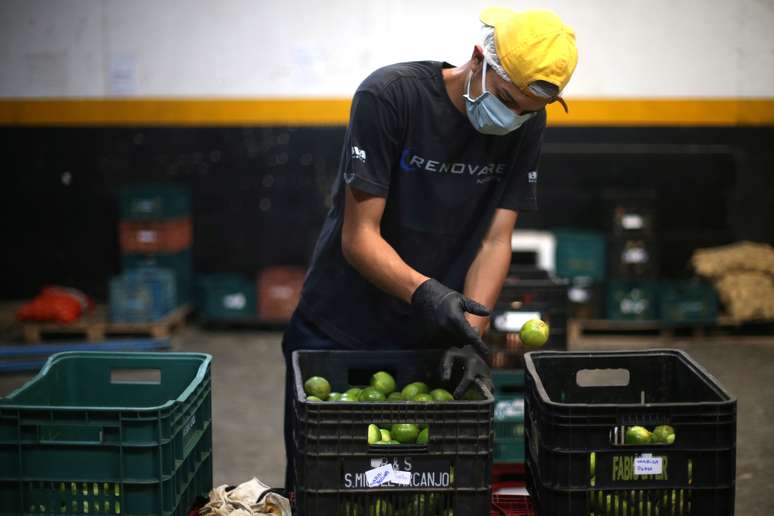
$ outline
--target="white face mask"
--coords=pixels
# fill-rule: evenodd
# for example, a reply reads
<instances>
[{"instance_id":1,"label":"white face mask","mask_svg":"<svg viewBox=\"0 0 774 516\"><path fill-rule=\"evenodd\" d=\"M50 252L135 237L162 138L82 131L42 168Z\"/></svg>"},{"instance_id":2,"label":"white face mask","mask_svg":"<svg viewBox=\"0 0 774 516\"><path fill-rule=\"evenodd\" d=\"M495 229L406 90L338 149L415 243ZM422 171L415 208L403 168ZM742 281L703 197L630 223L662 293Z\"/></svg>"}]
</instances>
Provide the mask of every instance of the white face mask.
<instances>
[{"instance_id":1,"label":"white face mask","mask_svg":"<svg viewBox=\"0 0 774 516\"><path fill-rule=\"evenodd\" d=\"M517 129L524 123L533 117L537 113L530 113L519 115L505 105L495 96L486 90L485 80L486 76L486 59L484 59L482 74L482 94L475 99L470 96L470 86L472 75L471 70L466 83L466 93L462 96L465 100L467 115L474 128L483 134L496 135L504 135Z\"/></svg>"}]
</instances>

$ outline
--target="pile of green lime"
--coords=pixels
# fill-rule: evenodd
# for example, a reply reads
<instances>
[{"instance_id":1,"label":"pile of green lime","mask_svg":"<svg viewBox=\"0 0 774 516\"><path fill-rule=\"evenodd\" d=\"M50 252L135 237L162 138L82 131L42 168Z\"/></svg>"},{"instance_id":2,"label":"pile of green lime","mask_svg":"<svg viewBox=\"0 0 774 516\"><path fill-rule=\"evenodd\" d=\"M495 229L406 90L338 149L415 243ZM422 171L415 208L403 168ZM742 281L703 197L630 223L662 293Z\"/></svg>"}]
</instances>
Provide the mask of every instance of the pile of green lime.
<instances>
[{"instance_id":1,"label":"pile of green lime","mask_svg":"<svg viewBox=\"0 0 774 516\"><path fill-rule=\"evenodd\" d=\"M630 445L657 444L674 444L676 436L675 431L670 425L658 425L652 432L641 426L632 426L627 428L624 437L624 443Z\"/></svg>"},{"instance_id":2,"label":"pile of green lime","mask_svg":"<svg viewBox=\"0 0 774 516\"><path fill-rule=\"evenodd\" d=\"M389 429L381 428L375 424L368 425L367 434L367 440L369 445L387 445L410 444L427 444L429 439L429 427L426 425L419 425L411 423L395 423Z\"/></svg>"},{"instance_id":3,"label":"pile of green lime","mask_svg":"<svg viewBox=\"0 0 774 516\"><path fill-rule=\"evenodd\" d=\"M307 379L304 384L304 388L308 401L359 402L396 402L403 401L432 403L454 401L454 396L448 391L442 388L430 389L426 383L419 381L409 383L399 390L394 377L386 371L378 371L372 375L368 386L361 387L353 386L343 392L332 392L330 383L324 377L314 376ZM472 387L462 396L462 400L482 400L481 394Z\"/></svg>"}]
</instances>

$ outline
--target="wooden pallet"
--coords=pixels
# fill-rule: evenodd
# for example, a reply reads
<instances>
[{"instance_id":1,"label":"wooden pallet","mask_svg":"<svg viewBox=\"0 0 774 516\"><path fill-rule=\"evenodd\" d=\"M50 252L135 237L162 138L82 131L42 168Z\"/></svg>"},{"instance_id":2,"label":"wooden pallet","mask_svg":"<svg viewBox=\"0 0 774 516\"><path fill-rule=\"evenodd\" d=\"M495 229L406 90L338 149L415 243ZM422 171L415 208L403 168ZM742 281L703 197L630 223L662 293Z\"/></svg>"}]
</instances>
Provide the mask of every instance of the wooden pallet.
<instances>
[{"instance_id":1,"label":"wooden pallet","mask_svg":"<svg viewBox=\"0 0 774 516\"><path fill-rule=\"evenodd\" d=\"M87 315L71 324L66 325L53 323L34 323L28 322L22 323L23 333L25 342L36 343L52 336L84 336L87 341L92 342L105 340L109 336L127 336L145 335L154 338L164 338L170 336L175 329L183 325L191 309L190 305L183 305L177 308L158 321L146 323L116 323L108 321L106 306L100 305Z\"/></svg>"},{"instance_id":2,"label":"wooden pallet","mask_svg":"<svg viewBox=\"0 0 774 516\"><path fill-rule=\"evenodd\" d=\"M713 322L673 323L655 320L632 321L622 320L587 319L572 319L568 321L568 342L576 342L589 337L645 337L667 339L671 339L678 336L699 339L710 337L747 334L771 335L774 328L774 321L761 321L743 322L724 316Z\"/></svg>"}]
</instances>

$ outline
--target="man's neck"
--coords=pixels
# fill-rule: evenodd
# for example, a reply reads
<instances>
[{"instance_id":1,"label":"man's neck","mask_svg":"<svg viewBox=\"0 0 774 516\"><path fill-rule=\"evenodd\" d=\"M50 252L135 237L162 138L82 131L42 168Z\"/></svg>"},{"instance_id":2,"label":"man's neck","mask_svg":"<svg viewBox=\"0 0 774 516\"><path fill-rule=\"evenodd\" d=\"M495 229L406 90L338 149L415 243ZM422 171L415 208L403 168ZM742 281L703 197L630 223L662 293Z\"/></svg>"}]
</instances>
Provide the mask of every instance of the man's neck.
<instances>
[{"instance_id":1,"label":"man's neck","mask_svg":"<svg viewBox=\"0 0 774 516\"><path fill-rule=\"evenodd\" d=\"M469 70L467 64L462 66L451 68L446 68L442 69L442 75L445 86L446 92L454 106L464 115L466 112L463 96L466 81Z\"/></svg>"}]
</instances>

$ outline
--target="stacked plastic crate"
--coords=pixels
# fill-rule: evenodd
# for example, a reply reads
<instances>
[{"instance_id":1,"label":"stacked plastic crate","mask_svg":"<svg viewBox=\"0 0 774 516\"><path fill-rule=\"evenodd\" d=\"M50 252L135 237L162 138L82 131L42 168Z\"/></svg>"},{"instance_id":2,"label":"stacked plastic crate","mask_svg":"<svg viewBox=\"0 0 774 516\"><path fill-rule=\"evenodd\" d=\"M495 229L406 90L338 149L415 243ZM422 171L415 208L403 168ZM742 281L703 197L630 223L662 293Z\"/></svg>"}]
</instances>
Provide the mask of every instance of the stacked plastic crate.
<instances>
[{"instance_id":1,"label":"stacked plastic crate","mask_svg":"<svg viewBox=\"0 0 774 516\"><path fill-rule=\"evenodd\" d=\"M555 267L557 276L569 281L568 290L568 313L570 317L588 319L602 317L601 300L606 275L606 250L607 240L603 232L583 230L563 229L554 232L556 241Z\"/></svg>"},{"instance_id":2,"label":"stacked plastic crate","mask_svg":"<svg viewBox=\"0 0 774 516\"><path fill-rule=\"evenodd\" d=\"M141 322L156 320L175 308L190 302L192 297L193 268L192 263L192 227L190 193L186 189L176 185L146 184L126 187L120 191L120 211L119 234L122 274L111 281L110 297L111 320Z\"/></svg>"},{"instance_id":3,"label":"stacked plastic crate","mask_svg":"<svg viewBox=\"0 0 774 516\"><path fill-rule=\"evenodd\" d=\"M608 240L608 256L609 282L607 292L607 318L615 320L654 320L659 318L658 307L659 246L654 232L655 222L655 194L646 191L637 193L627 192L608 192L610 236Z\"/></svg>"}]
</instances>

